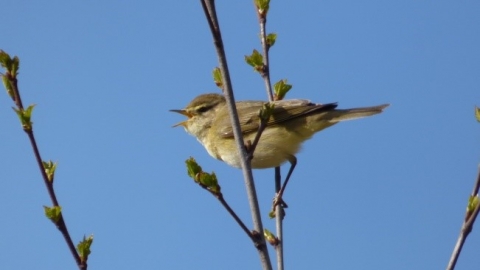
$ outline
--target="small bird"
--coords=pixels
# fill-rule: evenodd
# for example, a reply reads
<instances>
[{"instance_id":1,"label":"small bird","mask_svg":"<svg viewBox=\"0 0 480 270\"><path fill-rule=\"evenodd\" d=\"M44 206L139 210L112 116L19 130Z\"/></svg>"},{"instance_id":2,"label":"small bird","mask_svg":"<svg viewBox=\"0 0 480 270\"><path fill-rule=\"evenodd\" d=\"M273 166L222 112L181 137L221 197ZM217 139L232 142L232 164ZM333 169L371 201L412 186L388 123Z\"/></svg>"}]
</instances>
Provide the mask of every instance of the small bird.
<instances>
[{"instance_id":1,"label":"small bird","mask_svg":"<svg viewBox=\"0 0 480 270\"><path fill-rule=\"evenodd\" d=\"M368 107L348 109L336 109L337 103L316 104L304 99L290 99L270 102L274 105L272 114L266 122L265 128L255 149L251 163L252 168L259 169L276 167L287 161L292 163L284 184L285 186L297 162L295 155L300 149L302 143L310 138L316 133L339 122L365 117L381 113L389 104ZM197 96L182 110L169 110L185 115L188 119L173 126L183 126L188 133L196 137L211 156L226 163L231 166L241 169L241 163L235 141L225 97L219 94L211 93ZM245 142L253 142L260 125L259 113L266 101L238 101L236 105L240 123ZM283 194L284 186L278 194Z\"/></svg>"}]
</instances>

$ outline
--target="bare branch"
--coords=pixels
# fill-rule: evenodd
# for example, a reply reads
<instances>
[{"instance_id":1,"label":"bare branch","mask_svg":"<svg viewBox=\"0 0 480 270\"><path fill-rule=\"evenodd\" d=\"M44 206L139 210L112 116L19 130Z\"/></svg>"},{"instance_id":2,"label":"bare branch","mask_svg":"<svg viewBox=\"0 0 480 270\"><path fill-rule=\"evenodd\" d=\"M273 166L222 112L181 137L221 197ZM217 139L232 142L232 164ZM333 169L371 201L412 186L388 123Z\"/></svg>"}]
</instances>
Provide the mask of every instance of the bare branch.
<instances>
[{"instance_id":1,"label":"bare branch","mask_svg":"<svg viewBox=\"0 0 480 270\"><path fill-rule=\"evenodd\" d=\"M475 221L477 217L480 210L480 205L478 195L480 184L480 165L477 176L477 178L469 201L469 205L467 208L466 216L463 224L458 238L450 259L450 260L446 269L448 270L452 270L454 269L462 249L466 240L466 239L472 230ZM472 205L476 206L472 209L471 207Z\"/></svg>"},{"instance_id":2,"label":"bare branch","mask_svg":"<svg viewBox=\"0 0 480 270\"><path fill-rule=\"evenodd\" d=\"M259 22L260 30L260 37L263 54L263 69L260 73L264 81L265 87L270 102L276 100L273 94L270 76L269 53L270 45L267 40L266 26L269 2L266 7L260 7L258 2L254 0L254 4L256 8L257 17ZM283 261L283 222L284 212L283 205L280 203L275 205L276 233L278 239L280 240L276 247L277 269L283 270L284 266ZM280 167L275 167L275 193L278 194L281 189L281 184ZM260 125L259 130L255 139L254 148L259 140L265 126Z\"/></svg>"},{"instance_id":3,"label":"bare branch","mask_svg":"<svg viewBox=\"0 0 480 270\"><path fill-rule=\"evenodd\" d=\"M52 203L55 208L60 206L57 199L53 185L53 181L49 180L40 154L33 131L33 128L30 121L29 125L22 124L31 144L35 158ZM5 65L6 63L1 64L7 66L7 71L3 76L9 81L7 92L11 89L12 94L11 96L16 106L16 112L21 114L25 112L18 86L17 76L16 72L18 69L19 60L16 56L12 60L5 52L1 51L0 52L7 57L2 59L8 62L7 58L10 60L17 61L17 65L15 70L9 70L9 65ZM56 219L51 219L63 236L71 253L75 260L79 269L83 270L87 270L87 263L82 261L77 251L69 233L62 214L60 211Z\"/></svg>"},{"instance_id":4,"label":"bare branch","mask_svg":"<svg viewBox=\"0 0 480 270\"><path fill-rule=\"evenodd\" d=\"M222 39L219 24L217 19L214 0L201 0L202 5L214 40L214 44L216 49L219 62L219 66L222 74L223 87L223 91L226 99L229 112L233 126L233 130L235 139L239 153L250 207L255 232L263 232L263 228L252 172L250 160L248 158L248 154L244 146L243 136L240 127L238 116L236 109L232 86ZM263 269L272 269L267 247L264 238L263 233L259 233L260 244L257 248Z\"/></svg>"}]
</instances>

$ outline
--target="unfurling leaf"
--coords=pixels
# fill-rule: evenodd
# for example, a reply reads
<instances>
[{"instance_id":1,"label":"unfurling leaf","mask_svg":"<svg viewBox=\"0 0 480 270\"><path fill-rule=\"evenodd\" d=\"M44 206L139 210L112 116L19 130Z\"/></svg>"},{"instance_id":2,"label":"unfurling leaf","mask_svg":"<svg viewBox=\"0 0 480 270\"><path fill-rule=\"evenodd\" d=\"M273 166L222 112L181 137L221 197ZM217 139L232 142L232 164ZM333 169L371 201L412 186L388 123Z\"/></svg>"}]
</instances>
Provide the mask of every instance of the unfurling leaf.
<instances>
[{"instance_id":1,"label":"unfurling leaf","mask_svg":"<svg viewBox=\"0 0 480 270\"><path fill-rule=\"evenodd\" d=\"M202 168L201 168L193 157L191 157L185 161L187 168L187 172L190 177L193 178L199 173L202 172Z\"/></svg>"},{"instance_id":2,"label":"unfurling leaf","mask_svg":"<svg viewBox=\"0 0 480 270\"><path fill-rule=\"evenodd\" d=\"M260 110L258 115L261 121L266 122L269 120L273 112L275 107L273 103L265 103Z\"/></svg>"},{"instance_id":3,"label":"unfurling leaf","mask_svg":"<svg viewBox=\"0 0 480 270\"><path fill-rule=\"evenodd\" d=\"M209 173L201 172L195 176L195 181L209 190L216 194L220 193L220 191L221 187L218 185L218 181L216 176L214 172L213 171L210 175Z\"/></svg>"},{"instance_id":4,"label":"unfurling leaf","mask_svg":"<svg viewBox=\"0 0 480 270\"><path fill-rule=\"evenodd\" d=\"M274 100L283 100L286 94L292 87L292 85L288 84L286 79L282 80L281 80L274 84Z\"/></svg>"},{"instance_id":5,"label":"unfurling leaf","mask_svg":"<svg viewBox=\"0 0 480 270\"><path fill-rule=\"evenodd\" d=\"M265 240L269 242L272 246L274 246L278 245L279 241L277 237L275 237L275 235L267 229L264 229L264 234Z\"/></svg>"},{"instance_id":6,"label":"unfurling leaf","mask_svg":"<svg viewBox=\"0 0 480 270\"><path fill-rule=\"evenodd\" d=\"M28 106L27 109L19 109L13 108L20 120L23 128L26 131L31 131L32 129L33 122L31 122L31 117L33 109L35 105L35 104Z\"/></svg>"},{"instance_id":7,"label":"unfurling leaf","mask_svg":"<svg viewBox=\"0 0 480 270\"><path fill-rule=\"evenodd\" d=\"M2 50L0 50L0 65L5 68L8 66L10 61L11 61L10 57L7 53Z\"/></svg>"},{"instance_id":8,"label":"unfurling leaf","mask_svg":"<svg viewBox=\"0 0 480 270\"><path fill-rule=\"evenodd\" d=\"M190 157L190 158L186 160L187 170L189 176L197 183L204 188L208 189L209 190L213 193L215 194L219 194L221 189L216 176L214 172L210 173L203 172L202 168L198 164L193 157Z\"/></svg>"},{"instance_id":9,"label":"unfurling leaf","mask_svg":"<svg viewBox=\"0 0 480 270\"><path fill-rule=\"evenodd\" d=\"M257 8L258 13L262 16L265 17L267 13L268 13L270 0L255 0L255 4Z\"/></svg>"},{"instance_id":10,"label":"unfurling leaf","mask_svg":"<svg viewBox=\"0 0 480 270\"><path fill-rule=\"evenodd\" d=\"M11 77L12 78L16 78L18 72L19 66L19 58L15 55L12 59L9 54L8 54L2 50L0 50L0 65L7 70L6 75Z\"/></svg>"},{"instance_id":11,"label":"unfurling leaf","mask_svg":"<svg viewBox=\"0 0 480 270\"><path fill-rule=\"evenodd\" d=\"M44 206L44 210L45 214L52 222L56 224L60 219L61 215L61 208L60 206L56 206L52 207Z\"/></svg>"},{"instance_id":12,"label":"unfurling leaf","mask_svg":"<svg viewBox=\"0 0 480 270\"><path fill-rule=\"evenodd\" d=\"M221 72L220 68L216 67L213 71L213 78L215 83L219 88L223 89L223 81Z\"/></svg>"},{"instance_id":13,"label":"unfurling leaf","mask_svg":"<svg viewBox=\"0 0 480 270\"><path fill-rule=\"evenodd\" d=\"M77 245L77 250L79 254L80 258L82 262L87 262L89 256L91 252L91 250L90 248L93 242L93 235L90 235L88 238L84 236L82 241L80 241Z\"/></svg>"},{"instance_id":14,"label":"unfurling leaf","mask_svg":"<svg viewBox=\"0 0 480 270\"><path fill-rule=\"evenodd\" d=\"M6 75L2 75L2 79L4 86L6 88L7 94L13 99L11 100L15 100L15 91L13 89L13 85L11 81Z\"/></svg>"},{"instance_id":15,"label":"unfurling leaf","mask_svg":"<svg viewBox=\"0 0 480 270\"><path fill-rule=\"evenodd\" d=\"M2 78L3 83L9 96L15 101L15 95L14 86L19 67L19 59L16 55L13 59L7 53L2 50L0 50L0 64L2 67L6 69L6 70L5 74L0 73L0 75Z\"/></svg>"},{"instance_id":16,"label":"unfurling leaf","mask_svg":"<svg viewBox=\"0 0 480 270\"><path fill-rule=\"evenodd\" d=\"M51 160L47 162L43 161L42 162L45 172L49 181L49 182L53 182L56 168L57 167L57 163L52 162Z\"/></svg>"},{"instance_id":17,"label":"unfurling leaf","mask_svg":"<svg viewBox=\"0 0 480 270\"><path fill-rule=\"evenodd\" d=\"M267 35L266 39L267 45L269 48L273 46L274 45L276 41L277 35L276 33L271 33Z\"/></svg>"},{"instance_id":18,"label":"unfurling leaf","mask_svg":"<svg viewBox=\"0 0 480 270\"><path fill-rule=\"evenodd\" d=\"M250 56L245 56L245 61L250 65L258 72L262 72L264 68L263 57L255 48Z\"/></svg>"},{"instance_id":19,"label":"unfurling leaf","mask_svg":"<svg viewBox=\"0 0 480 270\"><path fill-rule=\"evenodd\" d=\"M480 202L478 195L476 196L470 196L469 199L467 207L467 213L470 214L473 212Z\"/></svg>"},{"instance_id":20,"label":"unfurling leaf","mask_svg":"<svg viewBox=\"0 0 480 270\"><path fill-rule=\"evenodd\" d=\"M11 70L9 71L13 77L14 78L16 78L18 73L19 67L19 61L20 61L18 57L16 56L15 56L12 61L11 66Z\"/></svg>"}]
</instances>

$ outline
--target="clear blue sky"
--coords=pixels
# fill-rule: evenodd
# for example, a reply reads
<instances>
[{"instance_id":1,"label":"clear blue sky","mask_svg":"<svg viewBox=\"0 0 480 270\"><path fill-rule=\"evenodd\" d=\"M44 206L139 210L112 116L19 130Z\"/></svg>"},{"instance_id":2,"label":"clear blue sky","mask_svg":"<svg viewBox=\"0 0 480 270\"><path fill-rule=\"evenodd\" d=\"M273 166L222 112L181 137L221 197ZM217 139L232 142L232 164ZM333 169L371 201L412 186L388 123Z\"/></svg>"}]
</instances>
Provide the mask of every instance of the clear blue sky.
<instances>
[{"instance_id":1,"label":"clear blue sky","mask_svg":"<svg viewBox=\"0 0 480 270\"><path fill-rule=\"evenodd\" d=\"M480 2L472 1L273 1L267 31L279 33L277 43L271 51L273 81L285 78L294 86L289 98L307 98L319 103L338 102L341 108L392 103L385 113L371 118L342 123L319 134L305 144L291 183L284 197L289 204L285 225L286 269L444 269L458 234L480 160L480 124L474 120L474 105L480 106ZM215 199L193 183L185 171L184 160L193 155L206 171L216 171L227 199L247 224L251 224L241 172L211 158L197 141L179 128L170 128L182 117L167 111L181 108L198 94L218 91L212 82L211 71L217 64L211 37L199 1L122 1L114 2L83 1L77 3L22 1L3 1L0 48L21 58L19 83L25 105L35 103L34 128L43 157L59 163L55 186L71 233L77 243L85 233L95 237L88 269L259 269L258 256L251 243ZM11 100L4 93L0 98L0 210L3 215L0 232L0 269L77 269L60 234L44 216L42 206L50 203L27 140L13 111ZM266 99L263 82L244 61L244 56L259 47L257 22L252 1L216 1L237 99ZM273 195L273 170L254 171L263 215L266 219ZM467 242L456 269L477 269L479 262L480 237L477 225ZM273 231L274 222L267 219L264 225Z\"/></svg>"}]
</instances>

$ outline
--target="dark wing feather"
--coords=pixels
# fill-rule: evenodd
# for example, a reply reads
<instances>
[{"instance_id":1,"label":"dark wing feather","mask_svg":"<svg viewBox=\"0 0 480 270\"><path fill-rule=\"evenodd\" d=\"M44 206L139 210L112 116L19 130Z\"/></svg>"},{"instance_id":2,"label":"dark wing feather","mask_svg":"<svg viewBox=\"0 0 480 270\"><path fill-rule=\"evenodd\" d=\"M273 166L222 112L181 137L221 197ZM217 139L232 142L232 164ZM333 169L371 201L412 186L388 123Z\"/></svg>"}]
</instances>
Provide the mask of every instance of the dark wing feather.
<instances>
[{"instance_id":1,"label":"dark wing feather","mask_svg":"<svg viewBox=\"0 0 480 270\"><path fill-rule=\"evenodd\" d=\"M283 100L274 102L275 107L271 117L267 122L267 126L278 124L298 117L313 113L332 110L337 107L337 103L321 104L317 104L311 103L307 100L296 99L294 100ZM265 102L259 101L244 101L237 103L237 110L242 112L239 118L242 132L244 134L257 131L259 126L259 119L258 114L260 110ZM219 131L220 135L225 138L234 137L229 115L218 115L217 126L223 127ZM229 114L227 113L225 109L224 113Z\"/></svg>"}]
</instances>

